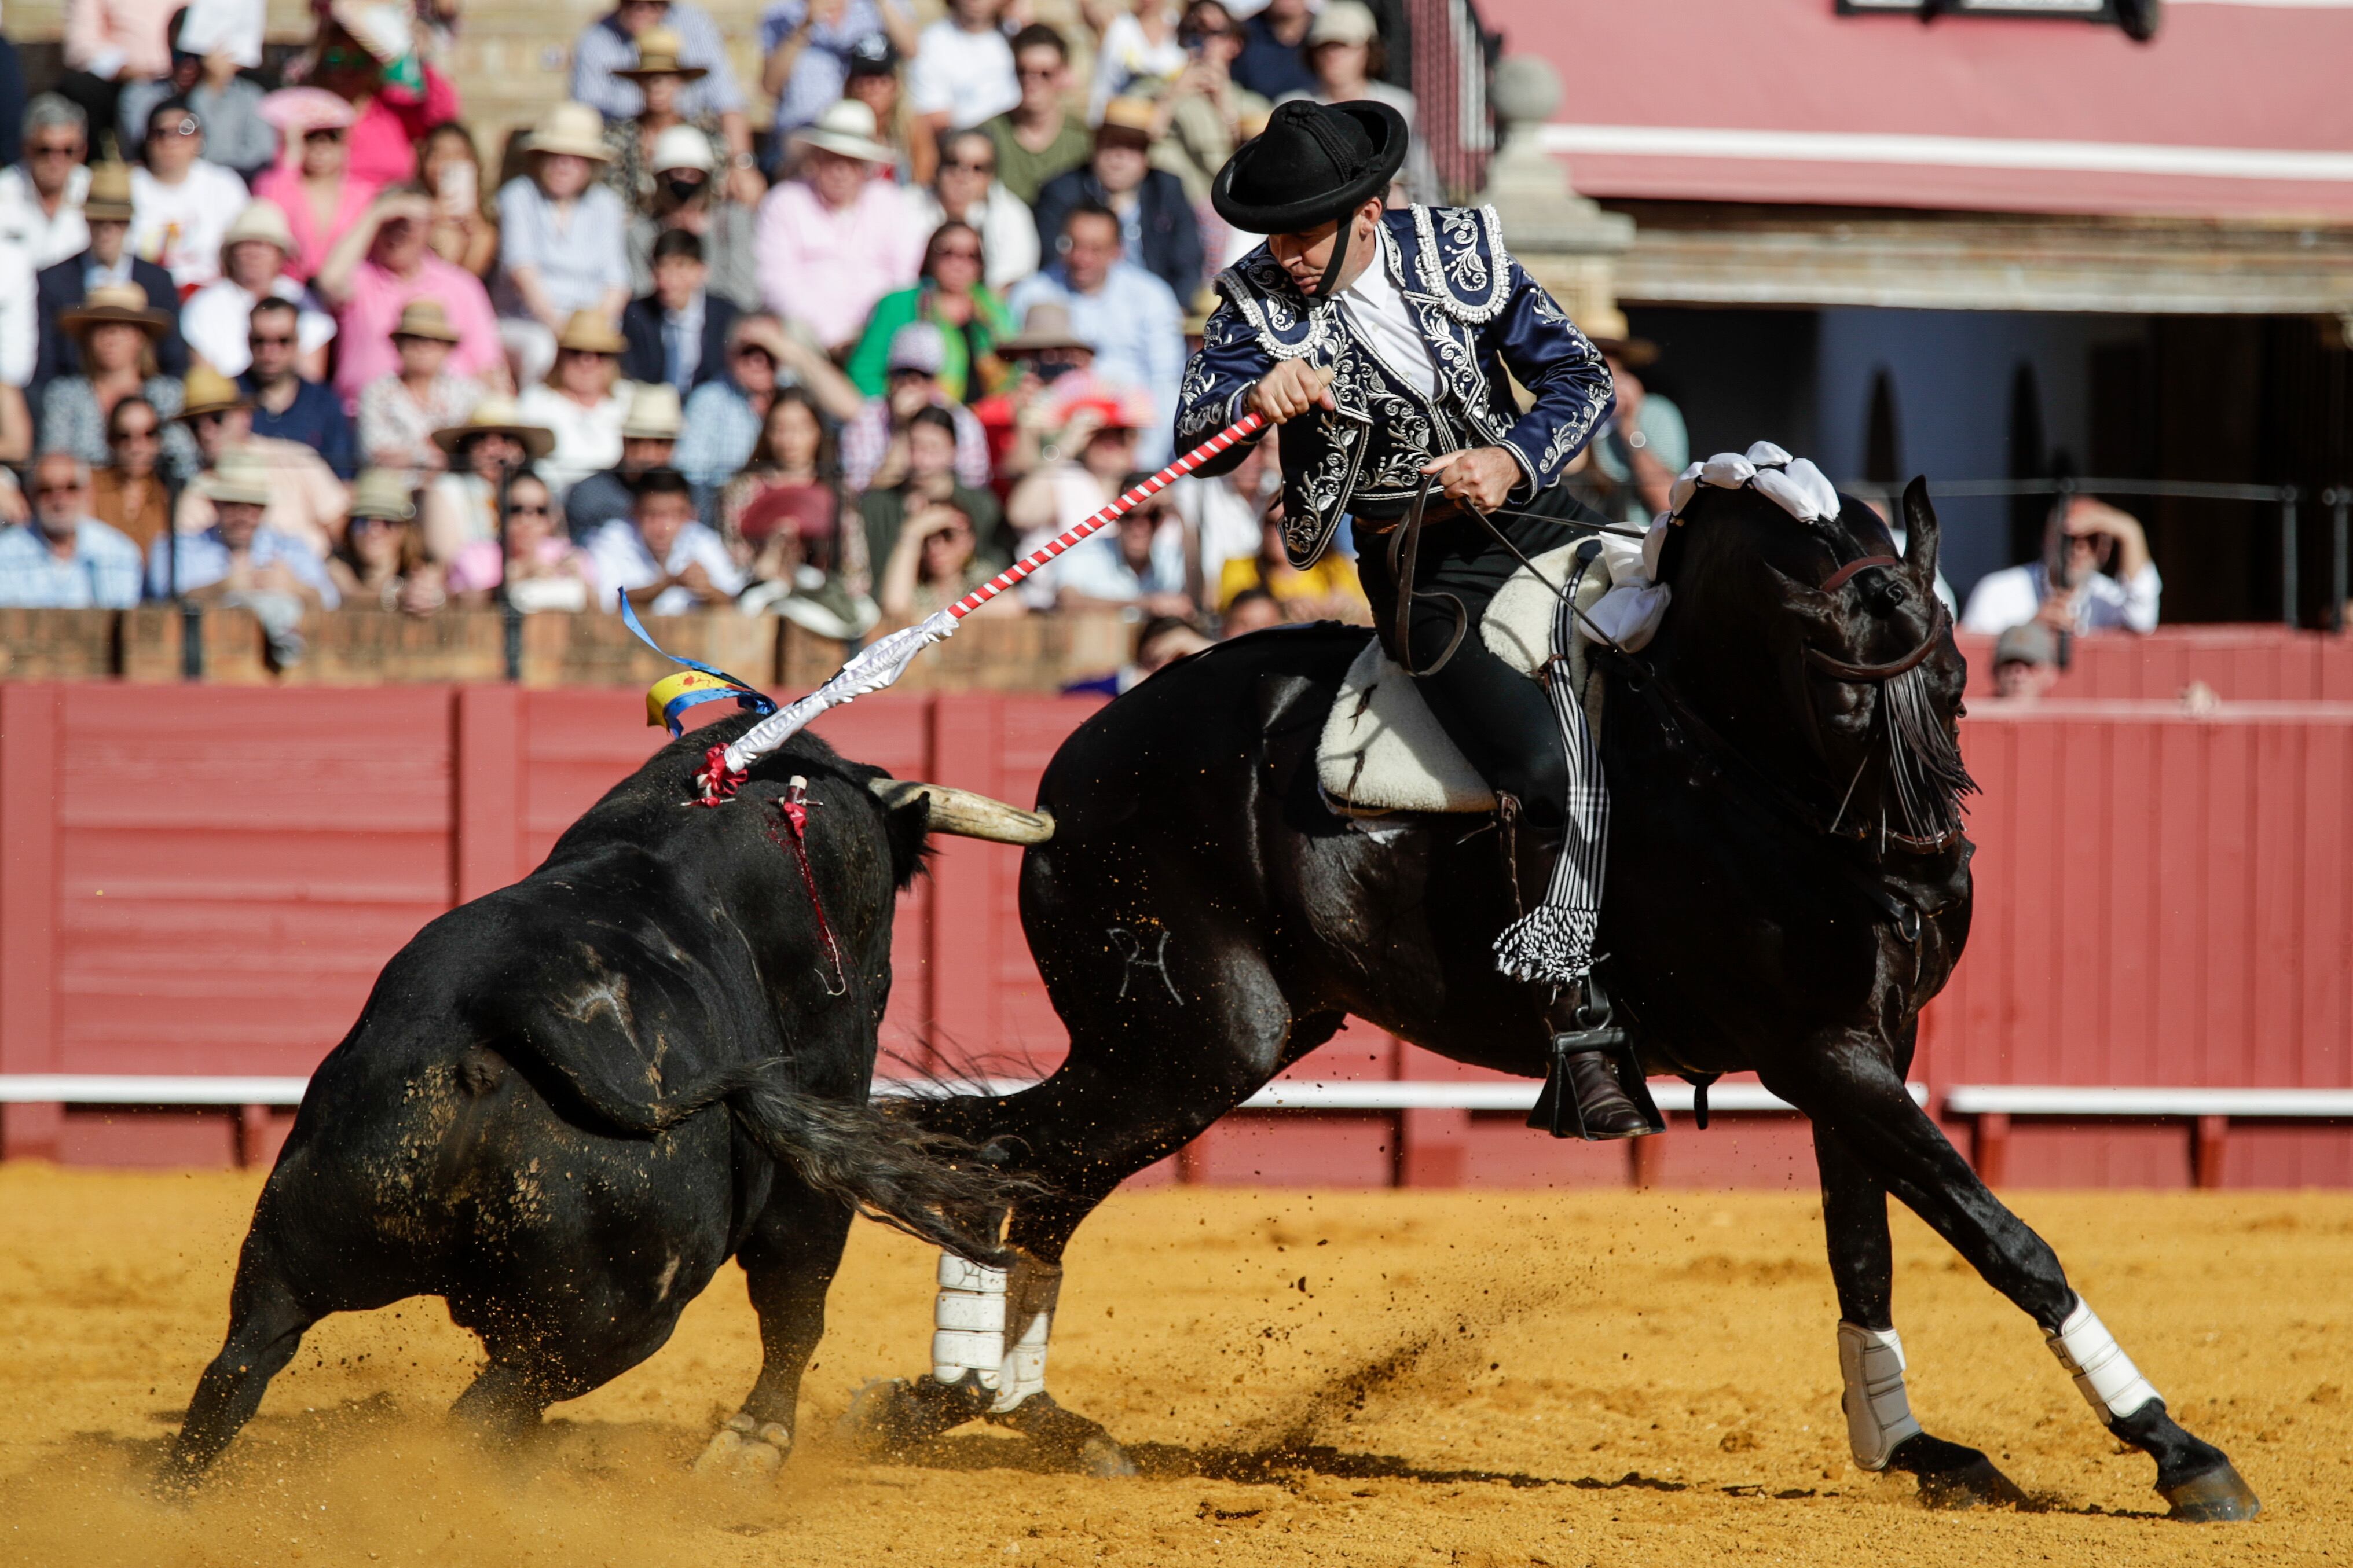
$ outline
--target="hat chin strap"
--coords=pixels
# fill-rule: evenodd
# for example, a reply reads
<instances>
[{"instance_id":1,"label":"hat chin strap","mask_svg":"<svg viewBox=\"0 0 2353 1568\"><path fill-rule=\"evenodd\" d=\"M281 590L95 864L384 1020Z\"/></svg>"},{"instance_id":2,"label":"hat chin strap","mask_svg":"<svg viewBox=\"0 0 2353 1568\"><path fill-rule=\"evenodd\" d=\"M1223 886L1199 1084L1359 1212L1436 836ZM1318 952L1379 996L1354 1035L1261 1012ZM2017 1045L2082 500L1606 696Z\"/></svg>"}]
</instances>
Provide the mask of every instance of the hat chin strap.
<instances>
[{"instance_id":1,"label":"hat chin strap","mask_svg":"<svg viewBox=\"0 0 2353 1568\"><path fill-rule=\"evenodd\" d=\"M1334 248L1318 285L1317 300L1327 300L1334 297L1335 282L1346 262L1355 214L1351 209L1335 227Z\"/></svg>"}]
</instances>

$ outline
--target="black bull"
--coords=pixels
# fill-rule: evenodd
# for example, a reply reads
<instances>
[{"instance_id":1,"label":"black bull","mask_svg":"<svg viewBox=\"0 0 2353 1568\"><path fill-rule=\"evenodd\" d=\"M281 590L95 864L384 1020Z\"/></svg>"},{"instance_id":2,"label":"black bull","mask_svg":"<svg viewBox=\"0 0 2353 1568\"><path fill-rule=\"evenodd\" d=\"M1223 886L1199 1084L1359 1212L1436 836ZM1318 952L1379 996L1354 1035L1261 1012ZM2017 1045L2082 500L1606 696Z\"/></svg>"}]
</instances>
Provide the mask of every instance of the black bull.
<instances>
[{"instance_id":1,"label":"black bull","mask_svg":"<svg viewBox=\"0 0 2353 1568\"><path fill-rule=\"evenodd\" d=\"M1957 805L1967 783L1954 739L1965 668L1933 595L1937 524L1918 480L1905 497L1910 551L1901 562L1878 520L1851 499L1839 520L1801 524L1754 490L1702 490L1666 553L1673 605L1642 659L1611 664L1601 741L1613 814L1599 945L1610 989L1639 1026L1650 1071L1753 1071L1812 1121L1841 1319L1858 1333L1893 1331L1888 1194L1909 1205L2047 1334L2058 1333L2079 1302L2052 1250L1981 1184L1905 1089L1921 1008L1947 981L1968 934L1970 882ZM1019 1095L940 1100L923 1114L1044 1189L1016 1205L1007 1239L1029 1266L1056 1270L1071 1233L1121 1180L1179 1148L1356 1016L1451 1058L1532 1077L1546 1070L1541 992L1496 974L1489 945L1516 908L1493 827L1471 817L1407 819L1369 836L1337 819L1318 795L1314 745L1363 632L1332 627L1270 630L1165 669L1089 721L1056 754L1040 788L1056 832L1024 860L1022 919L1071 1050L1050 1080ZM2109 1412L2113 1432L2157 1459L2158 1488L2184 1518L2247 1518L2258 1505L2228 1461L2150 1400ZM985 1393L926 1378L864 1399L857 1415L875 1442L895 1446L985 1412ZM2016 1500L2020 1493L1978 1451L1915 1432L1883 1459L1942 1500ZM1064 1412L1071 1432L1101 1430Z\"/></svg>"},{"instance_id":2,"label":"black bull","mask_svg":"<svg viewBox=\"0 0 2353 1568\"><path fill-rule=\"evenodd\" d=\"M889 978L894 897L917 870L932 802L877 798L878 770L845 763L812 736L762 762L736 801L717 811L688 805L687 775L712 739L731 739L749 720L733 718L665 748L571 826L532 876L436 919L385 965L356 1025L317 1070L259 1203L238 1262L226 1346L201 1376L166 1479L192 1479L248 1420L311 1324L324 1315L437 1294L489 1353L456 1413L493 1432L528 1427L551 1403L585 1394L650 1355L730 1255L744 1267L765 1352L758 1382L720 1441L773 1463L789 1444L799 1379L823 1328L824 1298L859 1206L972 1258L993 1258L1000 1180L955 1166L937 1140L866 1106ZM807 858L839 958L838 973L779 805L795 773L807 779Z\"/></svg>"}]
</instances>

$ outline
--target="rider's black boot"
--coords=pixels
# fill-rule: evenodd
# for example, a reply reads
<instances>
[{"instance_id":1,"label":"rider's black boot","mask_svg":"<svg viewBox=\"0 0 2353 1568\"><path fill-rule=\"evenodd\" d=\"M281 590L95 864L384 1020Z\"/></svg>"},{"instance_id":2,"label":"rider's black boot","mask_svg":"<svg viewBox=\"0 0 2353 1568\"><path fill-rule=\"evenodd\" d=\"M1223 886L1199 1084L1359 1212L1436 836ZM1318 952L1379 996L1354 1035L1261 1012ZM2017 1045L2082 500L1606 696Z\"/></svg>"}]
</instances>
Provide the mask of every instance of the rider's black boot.
<instances>
[{"instance_id":1,"label":"rider's black boot","mask_svg":"<svg viewBox=\"0 0 2353 1568\"><path fill-rule=\"evenodd\" d=\"M1631 1138L1664 1131L1664 1122L1651 1098L1628 1032L1614 1024L1609 1000L1599 981L1589 977L1582 987L1569 988L1547 1009L1546 1021L1553 1032L1550 1073L1527 1124L1558 1137L1577 1137L1590 1142Z\"/></svg>"}]
</instances>

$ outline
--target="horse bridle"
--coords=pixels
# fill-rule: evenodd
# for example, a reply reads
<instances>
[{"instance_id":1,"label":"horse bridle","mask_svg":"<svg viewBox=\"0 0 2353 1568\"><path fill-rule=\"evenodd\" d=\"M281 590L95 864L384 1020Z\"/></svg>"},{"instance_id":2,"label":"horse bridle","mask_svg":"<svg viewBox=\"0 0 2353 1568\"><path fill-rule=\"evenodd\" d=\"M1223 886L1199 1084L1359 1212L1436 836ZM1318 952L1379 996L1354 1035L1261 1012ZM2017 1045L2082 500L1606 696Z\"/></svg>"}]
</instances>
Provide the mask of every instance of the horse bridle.
<instances>
[{"instance_id":1,"label":"horse bridle","mask_svg":"<svg viewBox=\"0 0 2353 1568\"><path fill-rule=\"evenodd\" d=\"M1887 680L1916 668L1929 656L1947 629L1948 615L1942 602L1932 595L1933 612L1926 637L1911 651L1891 661L1871 664L1856 663L1839 659L1809 644L1804 650L1806 661L1812 668L1844 682L1871 683ZM1872 555L1843 564L1820 584L1820 593L1837 593L1862 571L1873 568L1894 568L1903 564L1896 556Z\"/></svg>"}]
</instances>

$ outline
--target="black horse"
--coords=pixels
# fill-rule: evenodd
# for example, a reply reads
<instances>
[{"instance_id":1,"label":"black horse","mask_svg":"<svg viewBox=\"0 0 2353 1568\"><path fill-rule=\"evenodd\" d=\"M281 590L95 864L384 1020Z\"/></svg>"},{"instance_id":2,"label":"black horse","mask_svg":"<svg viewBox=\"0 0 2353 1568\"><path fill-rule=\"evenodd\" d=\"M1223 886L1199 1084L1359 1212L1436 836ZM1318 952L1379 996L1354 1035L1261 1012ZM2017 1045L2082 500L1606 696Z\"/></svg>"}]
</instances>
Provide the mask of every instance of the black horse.
<instances>
[{"instance_id":1,"label":"black horse","mask_svg":"<svg viewBox=\"0 0 2353 1568\"><path fill-rule=\"evenodd\" d=\"M2105 1421L2158 1461L2157 1485L2180 1518L2245 1518L2260 1506L2221 1452L2183 1430L2079 1302L2052 1249L1992 1194L1905 1090L1920 1010L1948 979L1968 932L1970 889L1957 727L1966 668L1933 590L1939 532L1923 483L1905 493L1906 554L1867 508L1847 500L1840 520L1801 522L1753 490L1702 489L1663 554L1673 604L1643 655L1600 654L1608 688L1601 742L1613 806L1599 965L1651 1071L1704 1076L1748 1068L1812 1121L1857 1458L1914 1474L1932 1501L2017 1501L2020 1492L1979 1451L1926 1436L1909 1416L1893 1335L1887 1194L1900 1197L2043 1330ZM1370 835L1334 814L1317 786L1314 744L1363 631L1326 626L1249 636L1170 668L1103 710L1061 747L1040 788L1057 830L1027 855L1021 890L1024 927L1072 1046L1061 1069L1026 1093L934 1102L932 1125L979 1145L1048 1191L1014 1205L1008 1238L1036 1281L1025 1299L1049 1307L1066 1242L1120 1181L1185 1144L1356 1016L1451 1058L1531 1077L1548 1070L1541 992L1497 974L1489 944L1515 911L1518 883L1486 819L1432 816ZM852 1417L878 1442L905 1441L989 1412L985 1390L930 1378L877 1388ZM1050 1403L998 1415L1104 1470L1120 1468L1107 1434Z\"/></svg>"}]
</instances>

